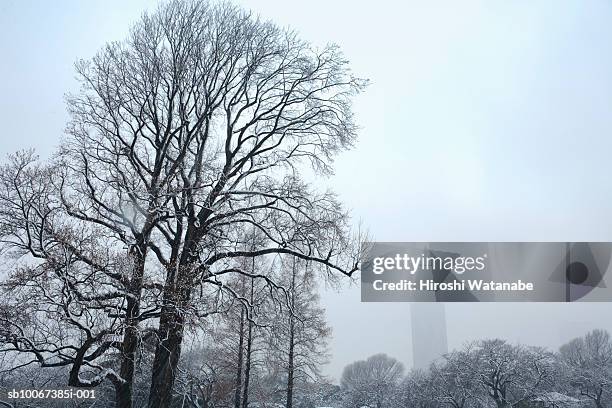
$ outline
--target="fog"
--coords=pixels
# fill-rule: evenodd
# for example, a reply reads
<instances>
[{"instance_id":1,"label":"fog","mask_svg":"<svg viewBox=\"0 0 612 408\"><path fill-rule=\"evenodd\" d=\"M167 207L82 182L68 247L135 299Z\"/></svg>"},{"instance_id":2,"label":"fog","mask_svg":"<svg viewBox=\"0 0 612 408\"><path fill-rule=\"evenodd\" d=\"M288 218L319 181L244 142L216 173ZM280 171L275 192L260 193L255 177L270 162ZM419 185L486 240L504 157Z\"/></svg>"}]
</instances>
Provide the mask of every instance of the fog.
<instances>
[{"instance_id":1,"label":"fog","mask_svg":"<svg viewBox=\"0 0 612 408\"><path fill-rule=\"evenodd\" d=\"M612 147L612 55L609 40L612 36L612 4L598 1L574 2L567 1L361 2L313 0L301 3L265 0L239 2L265 17L294 29L313 44L339 43L357 75L371 79L371 86L356 100L356 118L361 127L360 138L354 149L338 156L335 175L317 183L334 191L377 241L612 241L612 217L609 211L612 195L610 151ZM50 154L61 138L66 118L62 94L75 88L73 64L78 58L90 58L106 41L122 39L141 12L156 5L147 1L48 2L0 1L0 118L3 124L1 154L34 146L44 157ZM595 326L612 329L612 304L446 304L447 337L450 349L472 339L495 337L553 348ZM334 334L327 374L337 379L346 364L378 352L385 352L411 365L410 304L361 304L358 283L343 289L326 289L323 299Z\"/></svg>"}]
</instances>

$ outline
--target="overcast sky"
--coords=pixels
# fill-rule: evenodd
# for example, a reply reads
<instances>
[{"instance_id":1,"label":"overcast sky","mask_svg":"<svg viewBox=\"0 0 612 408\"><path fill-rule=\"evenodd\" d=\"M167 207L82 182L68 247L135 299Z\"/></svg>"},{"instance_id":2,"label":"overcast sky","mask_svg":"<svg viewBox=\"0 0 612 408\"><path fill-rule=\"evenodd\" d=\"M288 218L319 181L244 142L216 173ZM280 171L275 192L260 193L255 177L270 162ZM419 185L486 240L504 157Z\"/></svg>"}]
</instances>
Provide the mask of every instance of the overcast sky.
<instances>
[{"instance_id":1,"label":"overcast sky","mask_svg":"<svg viewBox=\"0 0 612 408\"><path fill-rule=\"evenodd\" d=\"M296 29L304 38L320 46L333 41L341 46L357 74L373 82L356 103L357 118L362 128L356 149L337 158L336 175L321 183L321 188L331 186L377 241L440 241L463 240L488 241L612 241L612 163L609 159L612 145L612 3L608 1L376 1L311 0L299 2L264 0L240 2L263 16ZM75 88L73 64L78 58L90 58L106 41L123 39L130 25L143 11L156 5L155 1L0 1L0 154L35 146L43 156L52 152L61 137L67 117L62 94ZM612 304L447 304L449 345L453 348L472 338L497 337L555 348L573 336L596 326L612 328ZM329 292L323 297L335 335L332 344L333 359L326 372L337 379L346 363L384 351L410 365L411 357L409 304L360 304L358 286L340 293Z\"/></svg>"}]
</instances>

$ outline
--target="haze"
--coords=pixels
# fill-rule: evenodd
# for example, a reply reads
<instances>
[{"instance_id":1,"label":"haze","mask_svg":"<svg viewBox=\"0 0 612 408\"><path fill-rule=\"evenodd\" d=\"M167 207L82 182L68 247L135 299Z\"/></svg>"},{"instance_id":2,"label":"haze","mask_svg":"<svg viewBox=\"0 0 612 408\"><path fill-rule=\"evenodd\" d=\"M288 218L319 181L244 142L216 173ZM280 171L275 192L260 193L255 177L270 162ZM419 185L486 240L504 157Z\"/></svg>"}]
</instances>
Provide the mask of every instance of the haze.
<instances>
[{"instance_id":1,"label":"haze","mask_svg":"<svg viewBox=\"0 0 612 408\"><path fill-rule=\"evenodd\" d=\"M355 73L373 82L356 103L356 114L363 131L354 150L338 157L335 175L319 186L333 188L377 241L612 241L611 199L612 101L612 3L603 1L494 1L368 2L312 0L308 2L241 1L243 5L283 26L290 26L315 44L338 43L351 61ZM107 41L123 39L130 25L143 11L156 5L156 1L68 1L58 2L1 0L0 7L0 118L2 125L2 154L33 146L45 157L56 147L67 119L62 94L75 88L73 64L78 58L89 58ZM611 329L612 304L447 304L448 341L451 348L473 339L496 337L553 348L595 326ZM345 364L384 351L410 365L412 360L409 304L360 304L358 285L340 291L327 290L323 298L334 333L331 362L326 370L331 377L338 378Z\"/></svg>"}]
</instances>

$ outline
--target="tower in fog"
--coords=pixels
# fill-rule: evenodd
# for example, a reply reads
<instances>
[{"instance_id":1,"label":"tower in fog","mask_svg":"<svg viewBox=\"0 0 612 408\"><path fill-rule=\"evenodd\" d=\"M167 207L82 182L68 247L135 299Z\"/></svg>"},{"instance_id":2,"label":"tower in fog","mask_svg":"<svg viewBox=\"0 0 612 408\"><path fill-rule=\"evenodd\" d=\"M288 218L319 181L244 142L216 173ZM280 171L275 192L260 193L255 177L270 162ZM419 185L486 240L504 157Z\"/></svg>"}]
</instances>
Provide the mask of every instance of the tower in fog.
<instances>
[{"instance_id":1,"label":"tower in fog","mask_svg":"<svg viewBox=\"0 0 612 408\"><path fill-rule=\"evenodd\" d=\"M443 303L410 303L411 317L412 339L413 367L419 369L427 368L433 361L440 357L448 351L446 319L444 305Z\"/></svg>"}]
</instances>

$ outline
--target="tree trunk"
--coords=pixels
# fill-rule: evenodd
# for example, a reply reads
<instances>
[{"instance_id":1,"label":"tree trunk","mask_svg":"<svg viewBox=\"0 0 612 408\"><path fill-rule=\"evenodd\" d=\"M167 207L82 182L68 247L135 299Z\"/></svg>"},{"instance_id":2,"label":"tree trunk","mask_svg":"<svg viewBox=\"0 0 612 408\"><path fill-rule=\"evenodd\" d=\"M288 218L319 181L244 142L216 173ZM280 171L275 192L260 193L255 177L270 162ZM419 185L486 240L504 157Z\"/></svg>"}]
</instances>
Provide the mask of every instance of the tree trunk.
<instances>
[{"instance_id":1,"label":"tree trunk","mask_svg":"<svg viewBox=\"0 0 612 408\"><path fill-rule=\"evenodd\" d=\"M135 366L135 359L139 341L138 330L135 326L136 324L130 316L137 316L139 312L139 302L129 299L128 302L126 321L127 328L125 328L122 349L120 373L121 378L126 381L116 388L117 408L131 408L132 404L133 385Z\"/></svg>"},{"instance_id":2,"label":"tree trunk","mask_svg":"<svg viewBox=\"0 0 612 408\"><path fill-rule=\"evenodd\" d=\"M161 340L157 346L153 366L152 381L149 399L149 408L168 408L170 405L176 370L180 356L183 332L183 315L172 307L163 307L160 321L160 334Z\"/></svg>"},{"instance_id":3,"label":"tree trunk","mask_svg":"<svg viewBox=\"0 0 612 408\"><path fill-rule=\"evenodd\" d=\"M253 325L252 320L248 320L248 325L247 344L246 357L245 371L244 386L242 404L242 408L248 408L248 397L250 377L252 355L253 331ZM250 299L251 305L253 305L254 297L254 283L251 279L251 288Z\"/></svg>"},{"instance_id":4,"label":"tree trunk","mask_svg":"<svg viewBox=\"0 0 612 408\"><path fill-rule=\"evenodd\" d=\"M245 365L244 386L242 404L242 408L248 408L248 397L250 377L252 346L252 323L249 321L248 328L247 342L246 359Z\"/></svg>"},{"instance_id":5,"label":"tree trunk","mask_svg":"<svg viewBox=\"0 0 612 408\"><path fill-rule=\"evenodd\" d=\"M147 249L145 243L141 243L138 247L134 247L131 255L135 258L133 272L128 288L129 293L134 296L127 297L127 303L126 314L124 322L125 326L121 350L121 357L120 376L125 382L115 386L116 398L116 404L118 408L131 408L132 404L136 354L140 340L138 330L138 317L140 313L140 300L142 289L146 253Z\"/></svg>"},{"instance_id":6,"label":"tree trunk","mask_svg":"<svg viewBox=\"0 0 612 408\"><path fill-rule=\"evenodd\" d=\"M242 375L244 340L244 308L242 308L240 316L239 337L238 351L237 370L235 386L234 407L239 408L241 404L240 397L242 386Z\"/></svg>"},{"instance_id":7,"label":"tree trunk","mask_svg":"<svg viewBox=\"0 0 612 408\"><path fill-rule=\"evenodd\" d=\"M603 408L603 405L601 399L603 391L601 388L597 394L597 398L595 399L596 407L597 408Z\"/></svg>"},{"instance_id":8,"label":"tree trunk","mask_svg":"<svg viewBox=\"0 0 612 408\"><path fill-rule=\"evenodd\" d=\"M290 337L290 344L288 364L287 390L286 401L286 408L292 408L293 395L294 377L294 355L293 332L291 332Z\"/></svg>"},{"instance_id":9,"label":"tree trunk","mask_svg":"<svg viewBox=\"0 0 612 408\"><path fill-rule=\"evenodd\" d=\"M295 314L295 296L296 262L294 258L293 262L291 288L291 309L289 317L289 341L287 378L286 408L292 408L293 397L294 375L295 329L294 312Z\"/></svg>"},{"instance_id":10,"label":"tree trunk","mask_svg":"<svg viewBox=\"0 0 612 408\"><path fill-rule=\"evenodd\" d=\"M115 400L117 408L132 408L132 384L126 383L119 384L115 385Z\"/></svg>"},{"instance_id":11,"label":"tree trunk","mask_svg":"<svg viewBox=\"0 0 612 408\"><path fill-rule=\"evenodd\" d=\"M160 317L158 336L159 340L155 353L149 398L148 408L169 408L172 398L172 393L182 346L184 327L184 311L189 305L192 286L192 278L190 267L198 262L198 256L193 254L197 243L202 237L203 231L192 232L191 226L187 229L184 246L178 259L178 269L171 265L168 269L163 292L163 304ZM204 222L211 211L200 219Z\"/></svg>"},{"instance_id":12,"label":"tree trunk","mask_svg":"<svg viewBox=\"0 0 612 408\"><path fill-rule=\"evenodd\" d=\"M156 349L153 366L148 408L169 408L172 398L172 392L179 362L184 330L184 311L189 304L191 293L191 284L188 280L189 275L186 271L179 269L176 281L174 272L168 272L164 293L163 304L161 311L158 336L159 340Z\"/></svg>"},{"instance_id":13,"label":"tree trunk","mask_svg":"<svg viewBox=\"0 0 612 408\"><path fill-rule=\"evenodd\" d=\"M120 376L126 382L115 385L116 397L116 404L118 408L131 408L133 404L133 388L135 369L136 355L140 342L139 330L138 329L139 324L140 306L145 268L145 264L148 248L148 242L150 238L150 232L153 226L152 216L149 216L146 220L141 234L136 236L137 242L130 250L130 256L134 259L134 264L129 282L127 282L127 290L132 296L127 297L126 315L124 321L124 329L121 350L121 357ZM154 207L150 203L149 210ZM152 214L151 210L148 214Z\"/></svg>"},{"instance_id":14,"label":"tree trunk","mask_svg":"<svg viewBox=\"0 0 612 408\"><path fill-rule=\"evenodd\" d=\"M506 408L507 406L506 402L502 399L497 399L495 400L497 408Z\"/></svg>"}]
</instances>

